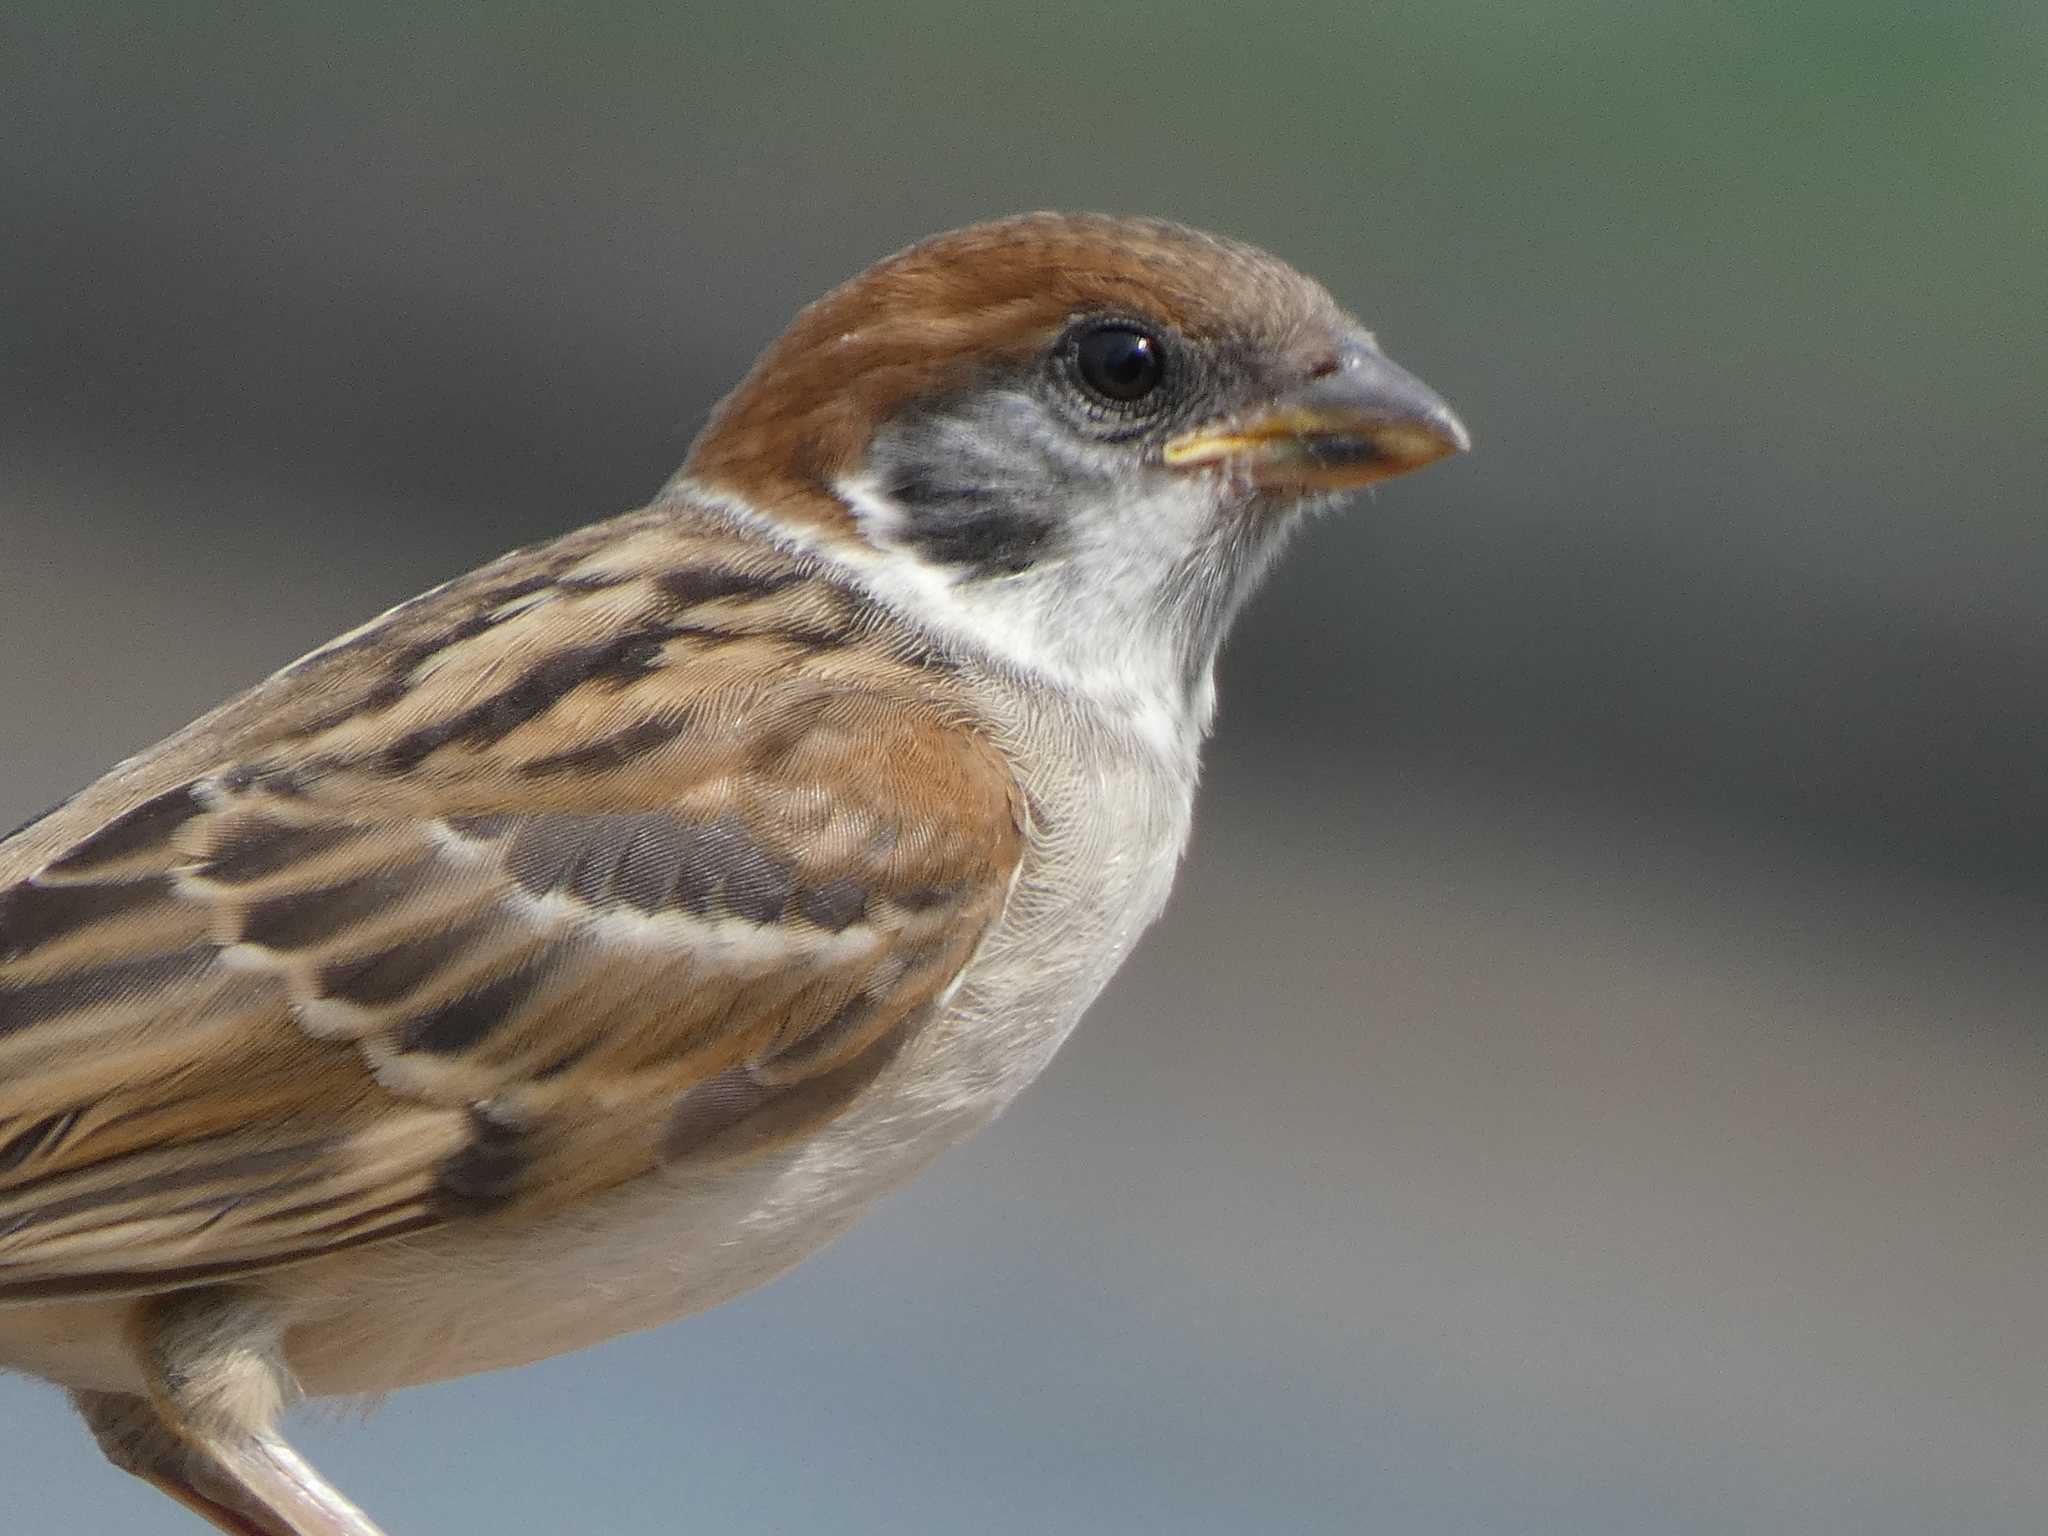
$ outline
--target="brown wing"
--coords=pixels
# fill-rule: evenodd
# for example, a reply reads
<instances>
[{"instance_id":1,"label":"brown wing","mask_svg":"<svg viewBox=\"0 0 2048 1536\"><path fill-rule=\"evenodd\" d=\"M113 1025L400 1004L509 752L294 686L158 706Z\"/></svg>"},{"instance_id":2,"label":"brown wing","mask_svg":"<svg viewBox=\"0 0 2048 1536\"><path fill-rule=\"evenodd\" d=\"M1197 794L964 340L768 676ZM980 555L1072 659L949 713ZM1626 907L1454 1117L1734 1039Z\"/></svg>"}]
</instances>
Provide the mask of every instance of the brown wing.
<instances>
[{"instance_id":1,"label":"brown wing","mask_svg":"<svg viewBox=\"0 0 2048 1536\"><path fill-rule=\"evenodd\" d=\"M946 696L942 669L916 662L812 575L641 532L563 563L513 598L473 580L292 671L208 723L167 746L31 832L36 872L0 891L0 1299L141 1289L251 1271L457 1219L546 1209L678 1157L733 1156L816 1124L860 1089L962 968L1000 910L1020 851L1018 804L1001 762ZM831 636L816 631L826 609L846 620ZM595 560L619 579L592 584Z\"/></svg>"}]
</instances>

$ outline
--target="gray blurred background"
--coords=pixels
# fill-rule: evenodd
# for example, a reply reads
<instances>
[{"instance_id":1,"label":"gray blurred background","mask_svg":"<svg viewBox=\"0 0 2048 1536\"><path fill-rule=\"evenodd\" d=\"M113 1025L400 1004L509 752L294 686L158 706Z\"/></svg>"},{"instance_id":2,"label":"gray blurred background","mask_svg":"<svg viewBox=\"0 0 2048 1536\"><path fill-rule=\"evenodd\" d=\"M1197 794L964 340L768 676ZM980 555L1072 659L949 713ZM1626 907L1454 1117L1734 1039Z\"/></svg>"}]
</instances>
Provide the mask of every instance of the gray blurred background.
<instances>
[{"instance_id":1,"label":"gray blurred background","mask_svg":"<svg viewBox=\"0 0 2048 1536\"><path fill-rule=\"evenodd\" d=\"M11 0L0 35L0 826L9 825L330 634L505 547L638 504L678 461L704 411L800 302L908 239L973 218L1038 205L1153 211L1254 239L1321 276L1472 424L1478 448L1321 526L1255 609L1233 650L1196 844L1174 908L1044 1082L992 1131L794 1277L708 1317L526 1371L402 1395L365 1423L307 1417L309 1450L395 1532L1609 1533L2037 1533L2048 1526L2048 1050L2048 773L2043 291L2048 262L2048 9L2035 0L1972 4L1406 0L1204 8L1185 4L132 7ZM0 1523L11 1534L196 1531L185 1513L101 1465L52 1392L0 1381Z\"/></svg>"}]
</instances>

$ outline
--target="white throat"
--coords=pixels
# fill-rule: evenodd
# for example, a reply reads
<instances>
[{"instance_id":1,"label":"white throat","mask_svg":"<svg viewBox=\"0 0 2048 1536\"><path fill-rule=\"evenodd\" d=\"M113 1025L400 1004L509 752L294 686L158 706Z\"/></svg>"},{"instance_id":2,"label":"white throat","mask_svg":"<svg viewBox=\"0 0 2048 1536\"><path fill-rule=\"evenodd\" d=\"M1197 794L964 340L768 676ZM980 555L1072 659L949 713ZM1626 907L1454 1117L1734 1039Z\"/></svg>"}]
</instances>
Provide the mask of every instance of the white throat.
<instances>
[{"instance_id":1,"label":"white throat","mask_svg":"<svg viewBox=\"0 0 2048 1536\"><path fill-rule=\"evenodd\" d=\"M946 642L1006 671L1041 682L1087 703L1160 756L1189 771L1215 712L1214 663L1224 628L1282 541L1268 537L1258 549L1217 551L1206 547L1220 521L1215 503L1181 480L1130 496L1108 516L1091 520L1080 535L1086 541L1015 575L969 579L920 555L899 536L903 514L867 477L849 477L832 488L854 515L862 540L834 539L765 515L729 492L679 476L666 493L687 498L779 543L837 567L886 606ZM1227 590L1189 594L1161 581L1162 571L1201 570Z\"/></svg>"}]
</instances>

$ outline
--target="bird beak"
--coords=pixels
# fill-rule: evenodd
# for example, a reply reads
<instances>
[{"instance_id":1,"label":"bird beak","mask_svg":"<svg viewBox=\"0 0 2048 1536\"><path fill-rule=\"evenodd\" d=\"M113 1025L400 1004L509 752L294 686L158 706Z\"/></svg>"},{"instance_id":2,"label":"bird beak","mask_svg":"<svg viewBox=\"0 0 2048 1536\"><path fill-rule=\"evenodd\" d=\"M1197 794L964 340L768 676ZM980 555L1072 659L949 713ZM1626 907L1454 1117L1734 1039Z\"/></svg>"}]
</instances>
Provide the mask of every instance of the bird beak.
<instances>
[{"instance_id":1,"label":"bird beak","mask_svg":"<svg viewBox=\"0 0 2048 1536\"><path fill-rule=\"evenodd\" d=\"M1162 451L1165 464L1178 468L1220 465L1246 476L1261 489L1284 493L1349 490L1419 468L1471 445L1467 430L1442 398L1363 339L1345 340L1336 361L1260 410L1202 425L1167 440Z\"/></svg>"}]
</instances>

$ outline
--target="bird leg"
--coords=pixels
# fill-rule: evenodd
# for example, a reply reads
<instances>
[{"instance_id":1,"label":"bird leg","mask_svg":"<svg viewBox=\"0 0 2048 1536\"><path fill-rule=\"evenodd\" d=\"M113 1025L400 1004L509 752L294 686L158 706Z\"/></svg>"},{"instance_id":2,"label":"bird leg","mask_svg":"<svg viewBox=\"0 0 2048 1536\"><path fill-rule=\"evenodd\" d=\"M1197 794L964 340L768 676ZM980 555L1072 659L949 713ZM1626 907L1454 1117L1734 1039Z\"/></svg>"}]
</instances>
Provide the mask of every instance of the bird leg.
<instances>
[{"instance_id":1,"label":"bird leg","mask_svg":"<svg viewBox=\"0 0 2048 1536\"><path fill-rule=\"evenodd\" d=\"M232 1536L279 1536L279 1527L263 1525L200 1491L200 1481L218 1485L226 1479L217 1469L198 1466L200 1455L165 1427L148 1398L124 1394L80 1391L72 1393L73 1401L107 1458L116 1466L148 1482Z\"/></svg>"},{"instance_id":2,"label":"bird leg","mask_svg":"<svg viewBox=\"0 0 2048 1536\"><path fill-rule=\"evenodd\" d=\"M383 1536L365 1514L331 1486L278 1434L275 1425L292 1392L275 1323L259 1303L247 1296L218 1289L181 1293L145 1304L139 1316L138 1341L149 1397L93 1392L76 1392L73 1398L109 1460L182 1502L230 1536Z\"/></svg>"}]
</instances>

